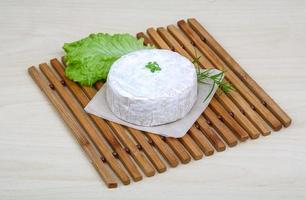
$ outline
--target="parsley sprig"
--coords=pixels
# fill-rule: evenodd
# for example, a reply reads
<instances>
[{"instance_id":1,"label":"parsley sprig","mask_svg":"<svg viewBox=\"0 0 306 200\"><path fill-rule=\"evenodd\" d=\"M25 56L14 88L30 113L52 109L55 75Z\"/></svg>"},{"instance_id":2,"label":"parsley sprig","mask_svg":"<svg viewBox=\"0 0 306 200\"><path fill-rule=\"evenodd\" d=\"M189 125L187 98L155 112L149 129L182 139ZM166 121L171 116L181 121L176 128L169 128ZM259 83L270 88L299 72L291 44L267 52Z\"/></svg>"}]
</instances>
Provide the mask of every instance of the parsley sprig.
<instances>
[{"instance_id":1,"label":"parsley sprig","mask_svg":"<svg viewBox=\"0 0 306 200\"><path fill-rule=\"evenodd\" d=\"M148 62L145 67L149 69L151 69L149 70L153 73L156 71L161 71L161 68L160 68L158 63L155 61L153 62Z\"/></svg>"}]
</instances>

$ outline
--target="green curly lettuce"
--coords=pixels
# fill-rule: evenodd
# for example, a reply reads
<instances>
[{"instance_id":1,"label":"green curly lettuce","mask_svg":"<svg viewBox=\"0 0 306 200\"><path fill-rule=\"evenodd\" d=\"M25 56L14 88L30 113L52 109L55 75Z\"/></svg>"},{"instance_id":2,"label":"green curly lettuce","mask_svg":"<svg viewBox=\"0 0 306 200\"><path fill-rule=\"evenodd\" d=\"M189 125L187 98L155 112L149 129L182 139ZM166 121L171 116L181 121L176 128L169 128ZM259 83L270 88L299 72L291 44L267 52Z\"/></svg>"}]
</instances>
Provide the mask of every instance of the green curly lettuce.
<instances>
[{"instance_id":1,"label":"green curly lettuce","mask_svg":"<svg viewBox=\"0 0 306 200\"><path fill-rule=\"evenodd\" d=\"M98 33L96 34L91 34L87 37L78 41L70 43L65 43L63 48L66 53L64 59L67 66L65 73L68 78L83 85L92 86L96 82L100 80L106 80L109 71L112 64L118 59L122 56L133 51L149 48L154 48L151 46L144 46L143 39L138 39L133 36L129 34L116 34L112 35L105 33Z\"/></svg>"}]
</instances>

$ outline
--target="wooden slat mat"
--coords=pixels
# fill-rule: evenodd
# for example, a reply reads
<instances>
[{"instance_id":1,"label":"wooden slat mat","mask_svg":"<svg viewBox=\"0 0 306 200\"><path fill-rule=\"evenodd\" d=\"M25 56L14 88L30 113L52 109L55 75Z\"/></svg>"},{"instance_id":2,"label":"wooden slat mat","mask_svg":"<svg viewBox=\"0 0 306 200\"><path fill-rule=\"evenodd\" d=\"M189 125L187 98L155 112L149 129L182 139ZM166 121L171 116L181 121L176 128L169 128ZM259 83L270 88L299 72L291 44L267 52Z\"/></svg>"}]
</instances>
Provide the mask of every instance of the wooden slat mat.
<instances>
[{"instance_id":1,"label":"wooden slat mat","mask_svg":"<svg viewBox=\"0 0 306 200\"><path fill-rule=\"evenodd\" d=\"M148 132L144 132L120 125L86 113L83 109L103 83L97 83L94 88L88 87L82 87L66 78L64 74L64 64L57 59L53 59L48 63L43 63L39 65L40 72L35 66L29 68L29 73L37 84L49 99L69 127L108 187L111 188L116 187L119 179L125 186L132 181L141 181L144 176L151 177L158 173L164 172L170 167L176 167L179 163L186 164L192 159L197 160L205 156L212 156L214 151L221 152L227 148L236 146L239 142L243 142L249 139L256 139L261 135L265 136L270 134L272 130L279 130L290 125L291 119L275 102L241 67L206 30L196 19L179 20L178 26L170 25L165 28L161 27L156 29L152 28L147 29L146 33L141 32L137 34L137 38L144 38L144 44L153 44L158 48L169 49L177 52L191 60L200 56L199 65L204 68L215 68L227 71L225 79L235 87L235 91L227 94L215 95L210 104L184 137L178 139L167 137L162 137Z\"/></svg>"}]
</instances>

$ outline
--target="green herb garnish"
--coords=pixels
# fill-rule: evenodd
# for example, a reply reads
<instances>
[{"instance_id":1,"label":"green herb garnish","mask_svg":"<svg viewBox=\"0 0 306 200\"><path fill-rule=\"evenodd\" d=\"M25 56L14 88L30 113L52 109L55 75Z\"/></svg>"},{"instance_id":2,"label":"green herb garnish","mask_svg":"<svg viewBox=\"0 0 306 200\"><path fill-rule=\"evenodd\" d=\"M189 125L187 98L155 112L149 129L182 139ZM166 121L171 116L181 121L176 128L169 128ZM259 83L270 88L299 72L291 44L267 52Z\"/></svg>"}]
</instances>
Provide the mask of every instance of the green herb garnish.
<instances>
[{"instance_id":1,"label":"green herb garnish","mask_svg":"<svg viewBox=\"0 0 306 200\"><path fill-rule=\"evenodd\" d=\"M200 69L198 62L200 58L200 56L196 58L191 62L195 65L196 69L197 77L198 82L202 83L207 84L212 81L214 83L212 88L208 95L207 96L204 101L209 97L213 90L216 84L220 89L220 90L226 93L228 93L233 90L234 90L234 87L228 82L222 79L224 78L225 72L223 71L217 74L212 74L211 71L213 69L204 69L206 70Z\"/></svg>"},{"instance_id":2,"label":"green herb garnish","mask_svg":"<svg viewBox=\"0 0 306 200\"><path fill-rule=\"evenodd\" d=\"M199 82L204 83L208 83L207 80L210 80L214 82L223 92L227 93L235 89L233 87L230 83L226 82L228 81L222 80L222 79L225 74L225 72L223 71L217 74L211 75L211 70L213 69L200 70L198 67L197 69L197 78Z\"/></svg>"},{"instance_id":3,"label":"green herb garnish","mask_svg":"<svg viewBox=\"0 0 306 200\"><path fill-rule=\"evenodd\" d=\"M67 66L65 73L68 78L74 81L78 82L82 85L87 85L91 86L96 82L100 80L106 80L109 70L112 64L118 59L122 56L126 54L138 50L143 49L147 49L154 48L151 46L144 46L143 39L138 39L133 36L129 34L116 34L112 35L104 33L99 33L95 34L91 34L87 37L78 41L70 43L65 43L63 48L66 53L64 59Z\"/></svg>"},{"instance_id":4,"label":"green herb garnish","mask_svg":"<svg viewBox=\"0 0 306 200\"><path fill-rule=\"evenodd\" d=\"M155 61L153 62L148 62L145 67L149 69L151 69L149 70L153 73L156 71L161 71L161 68L160 68L158 63Z\"/></svg>"}]
</instances>

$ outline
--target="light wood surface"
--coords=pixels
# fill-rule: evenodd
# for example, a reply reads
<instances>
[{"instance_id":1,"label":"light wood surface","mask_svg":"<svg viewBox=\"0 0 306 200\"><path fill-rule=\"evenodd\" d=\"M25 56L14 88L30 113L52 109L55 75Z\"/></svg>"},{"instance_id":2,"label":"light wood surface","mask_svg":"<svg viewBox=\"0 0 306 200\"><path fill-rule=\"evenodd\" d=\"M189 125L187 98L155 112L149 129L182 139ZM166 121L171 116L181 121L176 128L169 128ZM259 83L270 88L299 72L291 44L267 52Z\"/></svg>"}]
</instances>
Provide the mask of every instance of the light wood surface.
<instances>
[{"instance_id":1,"label":"light wood surface","mask_svg":"<svg viewBox=\"0 0 306 200\"><path fill-rule=\"evenodd\" d=\"M0 88L1 92L0 105L0 199L167 199L171 198L182 199L302 199L306 199L306 119L306 11L306 1L300 1L139 1L99 1L95 0L85 1L7 1L0 1ZM92 32L128 32L134 34L149 27L157 27L175 23L180 19L194 17L202 23L217 40L238 62L293 119L293 124L288 128L259 139L246 142L210 157L205 157L199 161L192 161L187 165L180 165L174 169L168 168L167 173L157 174L153 178L143 177L143 181L125 186L120 185L115 191L107 189L67 127L44 95L39 90L27 73L28 67L62 55L61 47L63 43L76 40Z\"/></svg>"}]
</instances>

